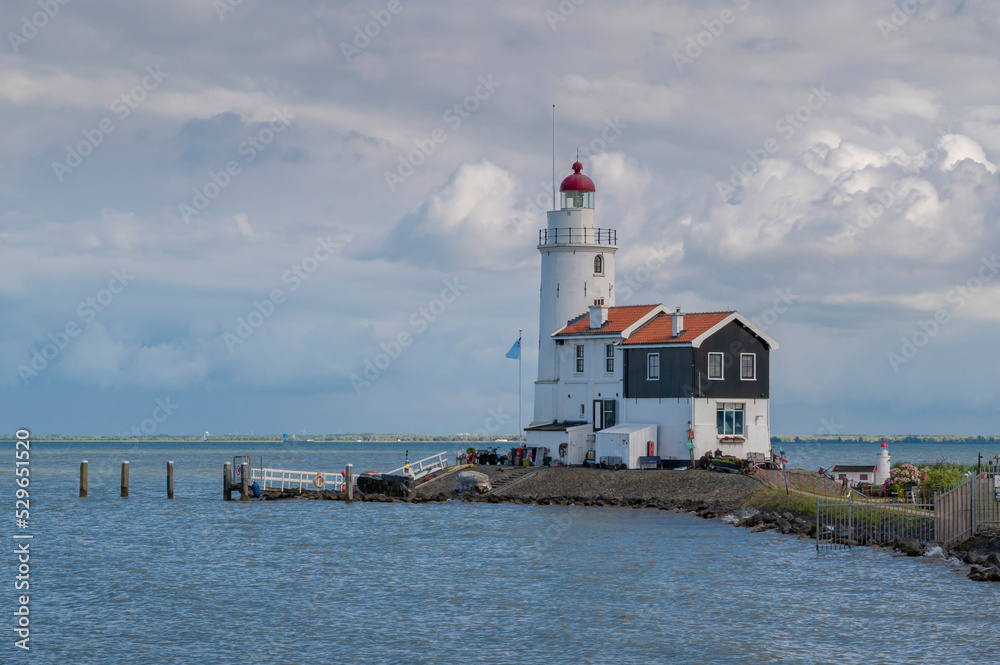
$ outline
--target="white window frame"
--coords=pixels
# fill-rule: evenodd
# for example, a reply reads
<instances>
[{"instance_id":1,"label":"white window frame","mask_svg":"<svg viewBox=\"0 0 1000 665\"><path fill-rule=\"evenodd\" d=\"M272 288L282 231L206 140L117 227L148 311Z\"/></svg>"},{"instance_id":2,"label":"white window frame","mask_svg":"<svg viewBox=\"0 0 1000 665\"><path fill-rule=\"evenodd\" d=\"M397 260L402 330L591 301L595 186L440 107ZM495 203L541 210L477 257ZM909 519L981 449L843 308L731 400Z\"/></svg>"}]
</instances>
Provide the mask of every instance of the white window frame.
<instances>
[{"instance_id":1,"label":"white window frame","mask_svg":"<svg viewBox=\"0 0 1000 665\"><path fill-rule=\"evenodd\" d=\"M605 344L605 374L613 374L615 370L615 357L614 344Z\"/></svg>"},{"instance_id":2,"label":"white window frame","mask_svg":"<svg viewBox=\"0 0 1000 665\"><path fill-rule=\"evenodd\" d=\"M600 264L600 270L595 270L594 274L598 276L603 276L605 273L605 257L601 254L596 255L594 260L595 264L595 268L597 268L598 261Z\"/></svg>"},{"instance_id":3,"label":"white window frame","mask_svg":"<svg viewBox=\"0 0 1000 665\"><path fill-rule=\"evenodd\" d=\"M720 352L709 352L708 357L708 370L707 374L709 380L724 380L724 372L725 368L724 361L724 353ZM720 360L719 359L720 376L714 378L711 371L712 367L712 356L718 356Z\"/></svg>"},{"instance_id":4,"label":"white window frame","mask_svg":"<svg viewBox=\"0 0 1000 665\"><path fill-rule=\"evenodd\" d=\"M723 430L725 422L725 414L730 411L734 414L733 419L734 429L733 433L719 433L717 423L717 434L718 438L728 437L732 436L743 437L747 437L747 411L745 402L716 402L717 422L718 423L718 414L721 409L723 416ZM736 432L736 420L735 413L742 412L741 425L742 432Z\"/></svg>"},{"instance_id":5,"label":"white window frame","mask_svg":"<svg viewBox=\"0 0 1000 665\"><path fill-rule=\"evenodd\" d=\"M757 381L756 366L756 353L740 353L740 377L741 381ZM743 376L743 357L750 357L753 359L752 368L752 376L749 378Z\"/></svg>"},{"instance_id":6,"label":"white window frame","mask_svg":"<svg viewBox=\"0 0 1000 665\"><path fill-rule=\"evenodd\" d=\"M585 371L585 344L575 344L575 374L583 374Z\"/></svg>"},{"instance_id":7,"label":"white window frame","mask_svg":"<svg viewBox=\"0 0 1000 665\"><path fill-rule=\"evenodd\" d=\"M647 356L647 380L659 380L660 376L660 353L649 353ZM652 361L655 357L655 376L653 376L653 372Z\"/></svg>"}]
</instances>

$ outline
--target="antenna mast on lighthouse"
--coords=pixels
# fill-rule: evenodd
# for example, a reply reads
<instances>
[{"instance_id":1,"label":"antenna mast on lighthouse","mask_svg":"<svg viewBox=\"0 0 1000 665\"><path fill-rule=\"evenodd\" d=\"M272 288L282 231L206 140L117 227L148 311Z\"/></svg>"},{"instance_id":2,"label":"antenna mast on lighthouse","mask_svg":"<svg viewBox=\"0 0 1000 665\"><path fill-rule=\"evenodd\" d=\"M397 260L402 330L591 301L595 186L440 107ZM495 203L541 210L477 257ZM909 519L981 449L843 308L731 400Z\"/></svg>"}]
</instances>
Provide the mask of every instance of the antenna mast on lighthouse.
<instances>
[{"instance_id":1,"label":"antenna mast on lighthouse","mask_svg":"<svg viewBox=\"0 0 1000 665\"><path fill-rule=\"evenodd\" d=\"M552 210L555 211L557 206L555 175L556 174L555 159L555 103L552 106Z\"/></svg>"}]
</instances>

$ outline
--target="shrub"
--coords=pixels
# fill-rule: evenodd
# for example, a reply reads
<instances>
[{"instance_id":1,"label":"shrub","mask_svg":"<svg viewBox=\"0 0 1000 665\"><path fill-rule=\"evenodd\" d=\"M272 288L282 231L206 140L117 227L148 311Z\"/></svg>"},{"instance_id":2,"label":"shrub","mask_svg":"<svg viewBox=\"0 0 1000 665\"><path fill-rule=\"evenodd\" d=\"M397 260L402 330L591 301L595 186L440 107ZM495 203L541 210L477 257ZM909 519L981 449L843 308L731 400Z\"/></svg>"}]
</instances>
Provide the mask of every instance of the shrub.
<instances>
[{"instance_id":1,"label":"shrub","mask_svg":"<svg viewBox=\"0 0 1000 665\"><path fill-rule=\"evenodd\" d=\"M890 470L890 476L885 482L888 494L897 495L901 493L905 484L910 483L916 484L920 482L921 476L920 471L913 465L908 463L904 463L898 467L895 467Z\"/></svg>"}]
</instances>

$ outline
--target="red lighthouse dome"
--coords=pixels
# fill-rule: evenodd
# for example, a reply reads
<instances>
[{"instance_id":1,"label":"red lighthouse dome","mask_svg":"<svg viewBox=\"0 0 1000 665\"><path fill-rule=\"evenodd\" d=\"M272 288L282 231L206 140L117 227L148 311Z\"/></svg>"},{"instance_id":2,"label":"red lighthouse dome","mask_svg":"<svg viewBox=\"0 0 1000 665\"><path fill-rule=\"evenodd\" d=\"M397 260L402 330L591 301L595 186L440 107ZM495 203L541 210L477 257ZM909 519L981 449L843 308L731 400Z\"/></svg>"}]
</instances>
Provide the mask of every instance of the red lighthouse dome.
<instances>
[{"instance_id":1,"label":"red lighthouse dome","mask_svg":"<svg viewBox=\"0 0 1000 665\"><path fill-rule=\"evenodd\" d=\"M583 191L592 192L596 191L594 183L589 177L581 173L583 166L578 160L572 166L574 173L566 177L563 181L560 187L560 192L573 191Z\"/></svg>"}]
</instances>

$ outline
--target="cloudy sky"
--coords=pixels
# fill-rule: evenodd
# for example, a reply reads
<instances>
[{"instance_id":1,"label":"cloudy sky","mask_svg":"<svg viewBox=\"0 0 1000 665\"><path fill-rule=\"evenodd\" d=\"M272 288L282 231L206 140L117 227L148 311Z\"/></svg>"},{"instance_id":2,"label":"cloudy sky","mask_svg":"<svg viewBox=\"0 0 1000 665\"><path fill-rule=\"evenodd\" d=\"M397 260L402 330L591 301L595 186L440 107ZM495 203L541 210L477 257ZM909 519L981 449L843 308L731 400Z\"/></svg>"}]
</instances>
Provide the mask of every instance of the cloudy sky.
<instances>
[{"instance_id":1,"label":"cloudy sky","mask_svg":"<svg viewBox=\"0 0 1000 665\"><path fill-rule=\"evenodd\" d=\"M618 279L634 281L629 303L662 303L692 311L734 308L758 321L782 345L772 358L773 433L997 433L1000 300L998 209L1000 178L1000 7L984 0L913 0L898 10L887 0L608 2L594 0L469 2L184 0L156 4L103 0L13 0L0 6L0 202L2 429L28 426L38 433L121 434L157 416L156 432L465 432L491 427L499 413L504 433L517 430L517 363L503 356L523 328L525 421L530 420L537 337L539 258L535 245L551 189L551 106L557 105L556 166L565 174L577 151L597 186L598 225L619 230ZM654 250L669 257L648 279L642 267Z\"/></svg>"}]
</instances>

